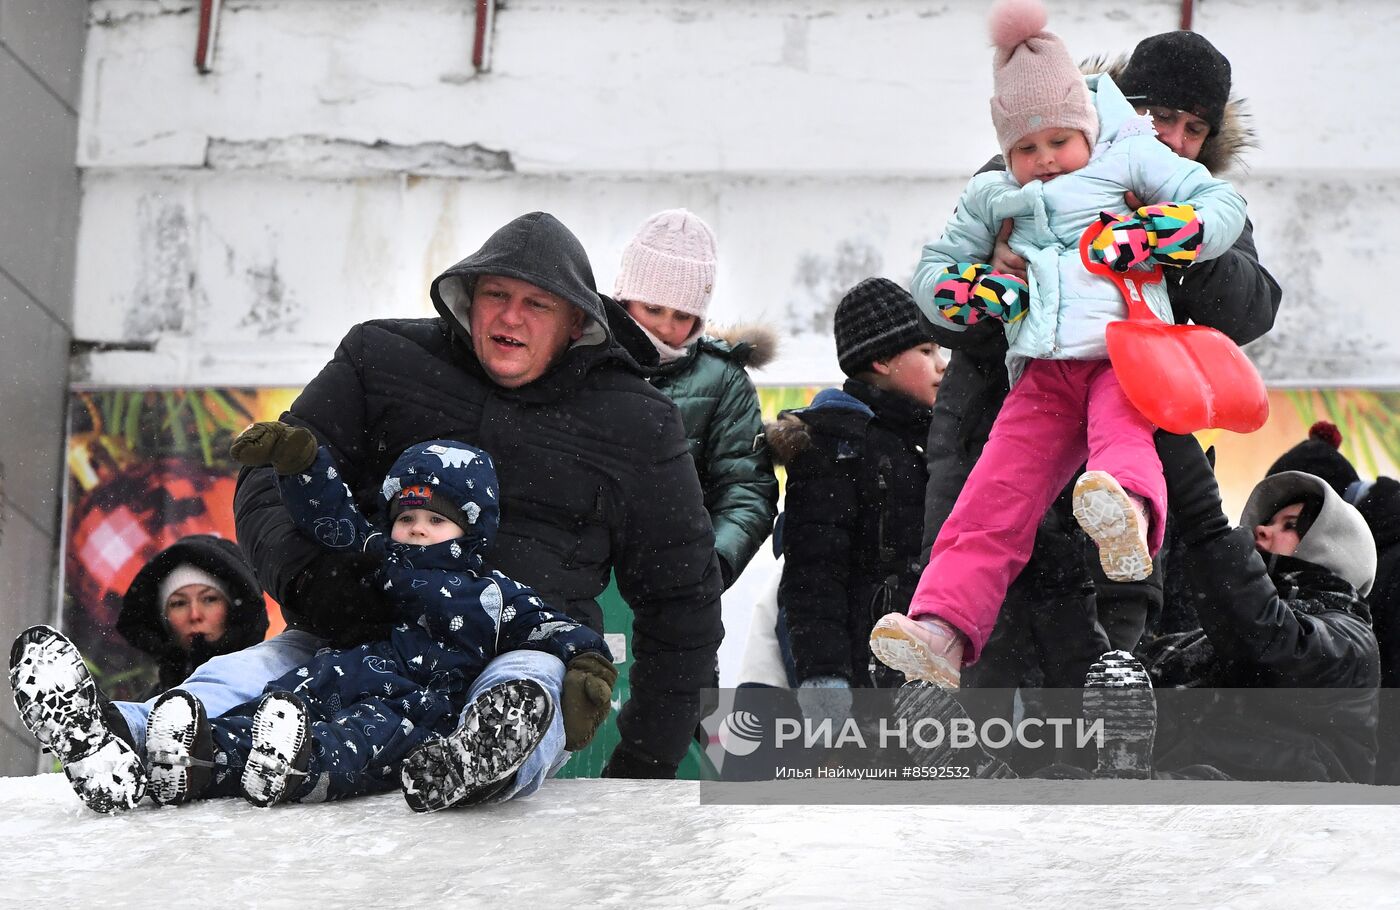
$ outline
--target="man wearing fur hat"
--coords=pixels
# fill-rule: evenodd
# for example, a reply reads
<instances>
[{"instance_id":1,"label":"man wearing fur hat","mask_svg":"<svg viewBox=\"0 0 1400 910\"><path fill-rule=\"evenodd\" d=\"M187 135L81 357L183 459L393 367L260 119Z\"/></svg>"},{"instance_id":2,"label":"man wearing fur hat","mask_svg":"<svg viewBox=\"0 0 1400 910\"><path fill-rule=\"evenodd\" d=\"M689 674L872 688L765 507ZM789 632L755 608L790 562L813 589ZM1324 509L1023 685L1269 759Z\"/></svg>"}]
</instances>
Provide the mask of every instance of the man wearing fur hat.
<instances>
[{"instance_id":1,"label":"man wearing fur hat","mask_svg":"<svg viewBox=\"0 0 1400 910\"><path fill-rule=\"evenodd\" d=\"M1161 571L1142 582L1108 583L1095 559L1084 559L1089 544L1069 518L1067 494L1047 515L1038 534L1033 556L1008 593L1008 603L981 659L966 676L966 685L1015 687L1029 678L1053 687L1080 687L1089 664L1108 646L1131 649L1141 636L1149 606L1161 603ZM1184 157L1193 158L1219 177L1254 143L1242 100L1230 98L1230 63L1204 37L1182 30L1142 40L1131 56L1106 65L1100 60L1086 63L1085 70L1108 72L1141 113L1152 113L1159 139ZM993 320L957 333L934 327L935 338L952 352L930 425L923 546L927 554L976 462L1008 390L1005 335ZM1259 262L1248 219L1236 243L1220 257L1184 270L1165 270L1168 295L1176 323L1192 322L1217 328L1241 345L1260 337L1272 327L1282 293L1278 285ZM1024 276L1025 263L1001 241L991 262L995 270ZM1097 596L1085 593L1088 571L1094 577ZM1124 209L1155 201L1131 198L1124 201ZM1053 655L1053 662L1039 667L1041 655ZM1005 167L999 156L987 168Z\"/></svg>"}]
</instances>

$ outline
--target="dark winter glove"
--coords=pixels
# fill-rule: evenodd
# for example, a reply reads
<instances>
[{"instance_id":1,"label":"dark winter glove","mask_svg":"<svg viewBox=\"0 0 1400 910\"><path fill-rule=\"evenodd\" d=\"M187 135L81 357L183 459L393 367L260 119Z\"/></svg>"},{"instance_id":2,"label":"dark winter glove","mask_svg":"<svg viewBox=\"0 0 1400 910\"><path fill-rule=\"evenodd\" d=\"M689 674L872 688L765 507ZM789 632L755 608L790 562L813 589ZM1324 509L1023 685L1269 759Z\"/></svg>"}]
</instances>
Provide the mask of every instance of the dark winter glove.
<instances>
[{"instance_id":1,"label":"dark winter glove","mask_svg":"<svg viewBox=\"0 0 1400 910\"><path fill-rule=\"evenodd\" d=\"M804 717L814 726L830 719L833 739L838 737L852 711L853 695L849 681L840 676L817 676L803 680L795 693Z\"/></svg>"},{"instance_id":2,"label":"dark winter glove","mask_svg":"<svg viewBox=\"0 0 1400 910\"><path fill-rule=\"evenodd\" d=\"M972 326L987 318L1007 323L1013 323L1024 317L1029 297L1028 284L1012 275L992 271L990 265L973 263L958 263L943 271L934 287L933 298L943 318L957 325Z\"/></svg>"},{"instance_id":3,"label":"dark winter glove","mask_svg":"<svg viewBox=\"0 0 1400 910\"><path fill-rule=\"evenodd\" d=\"M575 752L588 744L610 712L612 691L619 672L611 661L595 650L575 656L567 665L563 685L562 710L565 733L565 749Z\"/></svg>"},{"instance_id":4,"label":"dark winter glove","mask_svg":"<svg viewBox=\"0 0 1400 910\"><path fill-rule=\"evenodd\" d=\"M656 779L674 779L678 769L676 765L665 764L652 759L630 748L624 743L619 743L602 772L602 778Z\"/></svg>"},{"instance_id":5,"label":"dark winter glove","mask_svg":"<svg viewBox=\"0 0 1400 910\"><path fill-rule=\"evenodd\" d=\"M379 557L366 553L325 553L315 558L298 576L286 606L313 631L330 638L337 647L347 647L364 642L384 639L396 621L393 608L376 582L376 575L383 562Z\"/></svg>"},{"instance_id":6,"label":"dark winter glove","mask_svg":"<svg viewBox=\"0 0 1400 910\"><path fill-rule=\"evenodd\" d=\"M244 465L255 467L272 465L278 474L289 475L303 471L310 467L316 456L317 440L309 430L275 421L265 421L252 424L236 437L230 447L230 453L235 460Z\"/></svg>"},{"instance_id":7,"label":"dark winter glove","mask_svg":"<svg viewBox=\"0 0 1400 910\"><path fill-rule=\"evenodd\" d=\"M1155 441L1166 483L1169 509L1174 519L1176 529L1183 543L1191 545L1222 536L1230 530L1229 522L1225 515L1215 475L1207 455L1193 436L1172 434L1162 430L1156 430Z\"/></svg>"}]
</instances>

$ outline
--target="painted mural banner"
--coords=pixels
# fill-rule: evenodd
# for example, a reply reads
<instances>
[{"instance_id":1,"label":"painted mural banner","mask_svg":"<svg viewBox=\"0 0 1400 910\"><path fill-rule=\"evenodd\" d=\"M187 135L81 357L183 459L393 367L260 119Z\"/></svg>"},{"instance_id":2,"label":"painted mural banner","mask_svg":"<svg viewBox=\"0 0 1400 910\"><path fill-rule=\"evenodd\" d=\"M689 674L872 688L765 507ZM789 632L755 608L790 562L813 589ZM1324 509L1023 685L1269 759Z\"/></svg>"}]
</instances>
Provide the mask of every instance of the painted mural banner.
<instances>
[{"instance_id":1,"label":"painted mural banner","mask_svg":"<svg viewBox=\"0 0 1400 910\"><path fill-rule=\"evenodd\" d=\"M89 659L97 680L113 698L130 698L145 693L156 680L154 663L127 645L114 628L124 592L142 564L185 534L211 533L235 540L232 505L238 467L228 455L229 441L251 421L276 419L300 392L294 388L226 387L174 389L79 389L72 392L69 409L61 624ZM1316 420L1332 421L1343 435L1341 450L1365 479L1400 474L1400 390L1271 390L1269 423L1255 433L1244 435L1215 430L1197 434L1203 445L1214 445L1226 512L1236 519L1250 490L1279 455L1307 437L1308 429ZM780 410L806 406L820 386L764 386L758 390L765 419L774 419ZM269 598L269 636L283 629L279 607ZM746 629L730 628L730 635L745 635Z\"/></svg>"},{"instance_id":2,"label":"painted mural banner","mask_svg":"<svg viewBox=\"0 0 1400 910\"><path fill-rule=\"evenodd\" d=\"M295 396L297 389L222 388L218 389L109 389L75 390L70 397L67 444L61 625L88 659L95 677L108 695L119 700L142 697L156 683L156 667L151 658L128 645L115 628L122 599L134 576L150 558L185 535L201 533L234 539L233 499L238 467L227 454L231 439L253 420L276 419ZM283 629L279 607L269 597L270 635Z\"/></svg>"}]
</instances>

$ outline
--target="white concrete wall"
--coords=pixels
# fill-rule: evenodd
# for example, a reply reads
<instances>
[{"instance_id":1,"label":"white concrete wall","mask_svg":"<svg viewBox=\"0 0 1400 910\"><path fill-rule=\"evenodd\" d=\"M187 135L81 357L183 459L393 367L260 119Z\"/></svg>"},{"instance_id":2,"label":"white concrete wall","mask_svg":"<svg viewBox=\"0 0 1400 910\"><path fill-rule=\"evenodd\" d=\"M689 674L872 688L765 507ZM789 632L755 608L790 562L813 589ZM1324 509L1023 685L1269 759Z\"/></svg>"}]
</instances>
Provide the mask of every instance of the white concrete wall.
<instances>
[{"instance_id":1,"label":"white concrete wall","mask_svg":"<svg viewBox=\"0 0 1400 910\"><path fill-rule=\"evenodd\" d=\"M426 282L512 216L539 208L557 213L586 242L603 290L610 288L620 248L641 218L664 207L687 205L712 223L720 240L721 265L712 321L765 318L789 332L785 355L761 380L818 383L836 375L828 334L829 313L844 287L872 272L907 281L922 243L937 234L967 176L996 149L985 105L991 80L982 1L936 3L772 0L513 0L498 11L492 73L471 71L472 3L456 0L228 0L213 74L200 77L192 66L197 15L193 0L99 0L92 4L79 144L85 191L77 272L76 331L80 338L153 347L91 355L78 365L81 378L106 383L302 382L313 375L349 324L368 317L428 313ZM1395 272L1400 130L1387 55L1400 26L1400 5L1381 0L1322 5L1309 0L1211 0L1197 5L1195 26L1233 60L1237 91L1249 97L1261 143L1239 185L1250 201L1261 254L1286 290L1277 331L1251 350L1273 383L1400 385L1400 334L1365 292ZM1176 27L1176 0L1062 0L1051 3L1051 23L1077 55L1130 50L1139 37Z\"/></svg>"}]
</instances>

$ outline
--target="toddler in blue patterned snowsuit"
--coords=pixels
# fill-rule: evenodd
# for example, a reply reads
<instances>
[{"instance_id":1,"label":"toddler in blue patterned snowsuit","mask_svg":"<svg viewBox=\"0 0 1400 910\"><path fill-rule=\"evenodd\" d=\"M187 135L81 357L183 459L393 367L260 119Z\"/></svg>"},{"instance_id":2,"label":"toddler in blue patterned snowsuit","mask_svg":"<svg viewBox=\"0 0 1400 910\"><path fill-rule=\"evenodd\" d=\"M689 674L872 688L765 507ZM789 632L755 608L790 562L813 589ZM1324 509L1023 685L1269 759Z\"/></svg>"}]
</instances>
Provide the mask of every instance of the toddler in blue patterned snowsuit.
<instances>
[{"instance_id":1,"label":"toddler in blue patterned snowsuit","mask_svg":"<svg viewBox=\"0 0 1400 910\"><path fill-rule=\"evenodd\" d=\"M612 658L600 635L548 608L532 590L484 567L483 556L494 537L499 519L497 476L486 452L456 441L434 440L411 446L393 465L381 488L391 516L388 536L363 517L325 446L317 448L310 468L277 476L281 497L299 529L329 549L382 553L381 584L400 621L387 639L346 650L323 649L307 664L268 684L265 693L291 692L301 700L309 726L309 753L300 757L306 776L294 775L272 799L249 792L241 778L254 744L254 726L260 699L207 722L213 737L213 766L207 783L163 801L160 776L153 768L151 789L158 802L238 795L241 789L254 803L341 798L391 789L399 785L399 763L427 737L452 733L466 704L470 685L492 658L510 650L533 649L553 654L566 664L579 653L594 652Z\"/></svg>"}]
</instances>

